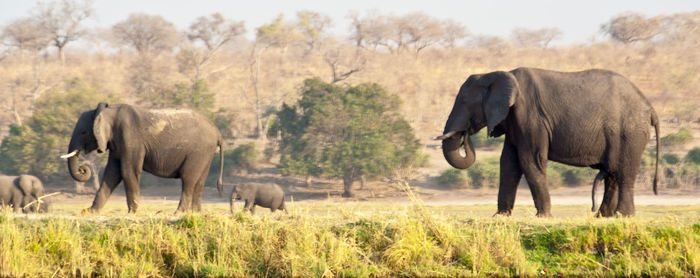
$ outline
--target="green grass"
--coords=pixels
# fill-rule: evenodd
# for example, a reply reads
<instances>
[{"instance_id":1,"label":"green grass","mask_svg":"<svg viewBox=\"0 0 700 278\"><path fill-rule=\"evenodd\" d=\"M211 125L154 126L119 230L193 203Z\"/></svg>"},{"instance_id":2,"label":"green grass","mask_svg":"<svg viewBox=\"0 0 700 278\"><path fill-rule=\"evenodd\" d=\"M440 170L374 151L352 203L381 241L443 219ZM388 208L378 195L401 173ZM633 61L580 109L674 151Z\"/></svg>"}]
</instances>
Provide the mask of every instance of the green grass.
<instances>
[{"instance_id":1,"label":"green grass","mask_svg":"<svg viewBox=\"0 0 700 278\"><path fill-rule=\"evenodd\" d=\"M0 276L171 276L191 277L224 276L536 276L547 267L547 275L603 276L697 276L700 263L700 206L637 206L638 216L633 218L595 219L585 205L553 206L554 218L535 219L533 206L517 206L511 218L491 217L496 205L462 206L426 206L415 198L409 203L333 203L325 201L289 204L290 213L269 214L268 210L259 209L256 215L228 212L226 204L207 204L202 213L173 216L175 204L159 205L147 204L135 215L128 215L124 204L109 204L100 216L74 215L84 206L56 204L53 208L56 213L46 217L13 216L6 210L0 214Z\"/></svg>"}]
</instances>

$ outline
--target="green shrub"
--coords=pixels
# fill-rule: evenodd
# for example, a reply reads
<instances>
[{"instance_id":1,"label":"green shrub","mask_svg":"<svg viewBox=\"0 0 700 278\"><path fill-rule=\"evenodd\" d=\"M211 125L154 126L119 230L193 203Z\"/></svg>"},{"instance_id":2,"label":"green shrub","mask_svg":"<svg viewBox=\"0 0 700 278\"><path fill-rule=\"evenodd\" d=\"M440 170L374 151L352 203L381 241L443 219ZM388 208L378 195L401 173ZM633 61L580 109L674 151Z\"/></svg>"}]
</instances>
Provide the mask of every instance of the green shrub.
<instances>
[{"instance_id":1,"label":"green shrub","mask_svg":"<svg viewBox=\"0 0 700 278\"><path fill-rule=\"evenodd\" d=\"M662 156L661 160L665 163L669 164L674 165L680 162L680 160L678 156L673 154L666 154Z\"/></svg>"},{"instance_id":2,"label":"green shrub","mask_svg":"<svg viewBox=\"0 0 700 278\"><path fill-rule=\"evenodd\" d=\"M233 175L241 172L246 173L256 168L258 159L258 156L254 142L244 144L240 145L232 150L225 150L224 157L224 175ZM218 177L220 161L219 154L215 154L211 165L209 178Z\"/></svg>"},{"instance_id":3,"label":"green shrub","mask_svg":"<svg viewBox=\"0 0 700 278\"><path fill-rule=\"evenodd\" d=\"M501 146L504 141L505 136L497 137L487 137L487 130L485 128L470 137L474 148L482 148L493 149Z\"/></svg>"},{"instance_id":4,"label":"green shrub","mask_svg":"<svg viewBox=\"0 0 700 278\"><path fill-rule=\"evenodd\" d=\"M479 160L478 160L467 170L467 174L471 182L471 186L474 188L489 187L494 188L498 186L500 169L500 156L493 156Z\"/></svg>"},{"instance_id":5,"label":"green shrub","mask_svg":"<svg viewBox=\"0 0 700 278\"><path fill-rule=\"evenodd\" d=\"M681 145L686 143L690 141L693 137L692 132L689 130L685 128L681 128L681 129L674 133L669 134L661 138L661 145L666 146L670 146Z\"/></svg>"},{"instance_id":6,"label":"green shrub","mask_svg":"<svg viewBox=\"0 0 700 278\"><path fill-rule=\"evenodd\" d=\"M438 183L444 187L449 189L453 189L462 188L468 185L466 171L459 169L450 168L442 172L442 173L438 178Z\"/></svg>"},{"instance_id":7,"label":"green shrub","mask_svg":"<svg viewBox=\"0 0 700 278\"><path fill-rule=\"evenodd\" d=\"M698 165L700 165L700 147L696 147L692 149L686 154L684 160L687 163Z\"/></svg>"},{"instance_id":8,"label":"green shrub","mask_svg":"<svg viewBox=\"0 0 700 278\"><path fill-rule=\"evenodd\" d=\"M548 175L548 185L555 187L559 185L568 186L570 187L583 185L592 183L594 177L597 172L597 170L587 167L580 167L572 166L550 161L548 164L547 177Z\"/></svg>"}]
</instances>

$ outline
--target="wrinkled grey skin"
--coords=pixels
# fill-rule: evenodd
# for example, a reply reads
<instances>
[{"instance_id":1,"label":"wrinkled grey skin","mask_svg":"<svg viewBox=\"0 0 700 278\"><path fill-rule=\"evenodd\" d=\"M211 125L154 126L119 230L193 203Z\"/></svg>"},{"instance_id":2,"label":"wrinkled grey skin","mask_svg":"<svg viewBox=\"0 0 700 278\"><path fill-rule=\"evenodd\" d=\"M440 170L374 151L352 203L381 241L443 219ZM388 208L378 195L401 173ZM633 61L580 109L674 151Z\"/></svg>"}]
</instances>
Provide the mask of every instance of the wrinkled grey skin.
<instances>
[{"instance_id":1,"label":"wrinkled grey skin","mask_svg":"<svg viewBox=\"0 0 700 278\"><path fill-rule=\"evenodd\" d=\"M34 201L45 194L43 184L37 177L29 175L22 175L18 176L0 176L0 205L12 206L14 212L22 212L26 213L31 212L48 212L48 203L42 202L40 206L36 202L28 208L24 209L25 206Z\"/></svg>"},{"instance_id":2,"label":"wrinkled grey skin","mask_svg":"<svg viewBox=\"0 0 700 278\"><path fill-rule=\"evenodd\" d=\"M148 110L125 104L111 106L101 102L97 108L83 113L76 124L69 144L68 153L62 157L68 159L68 166L71 176L78 181L86 181L91 175L89 168L78 164L79 153L88 153L96 149L99 153L109 151L108 161L102 176L101 183L91 207L83 212L97 212L102 208L117 185L124 180L127 204L130 213L136 212L139 202L139 186L141 174L144 170L156 176L166 178L180 178L182 182L182 193L177 212L192 210L201 211L201 196L213 156L218 147L220 151L221 169L223 169L222 137L214 124L204 116L189 109L154 109ZM220 173L217 185L220 196L222 188L222 173Z\"/></svg>"},{"instance_id":3,"label":"wrinkled grey skin","mask_svg":"<svg viewBox=\"0 0 700 278\"><path fill-rule=\"evenodd\" d=\"M233 213L234 200L245 200L243 211L247 210L254 214L255 205L263 207L270 208L273 213L277 210L282 210L286 211L284 203L285 192L276 184L268 183L261 184L255 183L248 183L237 186L235 186L232 191L230 203L231 212Z\"/></svg>"},{"instance_id":4,"label":"wrinkled grey skin","mask_svg":"<svg viewBox=\"0 0 700 278\"><path fill-rule=\"evenodd\" d=\"M605 187L604 197L598 215L606 217L612 216L618 211L624 216L634 216L634 184L643 151L650 137L649 126L653 126L656 133L657 150L659 146L659 121L653 108L637 87L624 77L611 71L594 69L578 72L560 72L530 68L520 68L507 72L502 71L471 75L461 87L445 126L443 134L435 138L442 141L443 153L448 163L456 168L466 169L474 163L475 155L469 136L487 126L488 135L496 137L506 135L500 161L500 175L497 214L510 215L514 204L518 182L524 174L530 188L537 211L537 216L551 216L551 203L546 181L547 160L551 160L570 165L595 168L604 173ZM659 151L653 185L656 194ZM463 146L466 155L459 154Z\"/></svg>"}]
</instances>

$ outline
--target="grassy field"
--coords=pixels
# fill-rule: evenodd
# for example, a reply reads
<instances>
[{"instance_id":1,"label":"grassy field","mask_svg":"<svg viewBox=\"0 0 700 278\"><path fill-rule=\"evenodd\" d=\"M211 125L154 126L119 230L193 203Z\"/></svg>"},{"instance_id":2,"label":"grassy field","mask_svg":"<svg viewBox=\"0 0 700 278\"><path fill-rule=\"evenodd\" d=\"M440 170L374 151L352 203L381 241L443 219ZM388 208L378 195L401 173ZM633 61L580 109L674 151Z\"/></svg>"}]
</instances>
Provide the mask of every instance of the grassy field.
<instances>
[{"instance_id":1,"label":"grassy field","mask_svg":"<svg viewBox=\"0 0 700 278\"><path fill-rule=\"evenodd\" d=\"M344 203L318 202L288 203L289 213L270 214L268 210L259 208L256 214L229 213L227 204L206 204L202 213L174 216L175 204L144 204L137 215L128 215L124 204L109 204L100 215L85 216L75 215L84 205L55 205L53 214L42 216L16 216L6 210L0 214L0 276L183 276L187 277L224 276L526 276L553 275L600 276L697 276L700 266L700 206L639 206L635 218L595 219L586 205L553 206L554 218L536 219L532 206L517 206L513 217L491 217L496 205L460 206L426 206L418 199L409 203ZM243 208L237 203L236 211Z\"/></svg>"}]
</instances>

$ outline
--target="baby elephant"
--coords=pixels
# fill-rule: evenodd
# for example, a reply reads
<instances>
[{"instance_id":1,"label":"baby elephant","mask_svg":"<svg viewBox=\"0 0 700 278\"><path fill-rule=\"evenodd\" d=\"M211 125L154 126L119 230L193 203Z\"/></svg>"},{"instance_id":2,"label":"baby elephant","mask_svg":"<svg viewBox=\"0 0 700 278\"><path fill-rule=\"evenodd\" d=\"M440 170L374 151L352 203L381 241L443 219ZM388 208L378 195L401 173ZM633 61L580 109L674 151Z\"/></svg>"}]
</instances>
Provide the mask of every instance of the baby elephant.
<instances>
[{"instance_id":1,"label":"baby elephant","mask_svg":"<svg viewBox=\"0 0 700 278\"><path fill-rule=\"evenodd\" d=\"M270 208L272 212L279 210L277 209L286 211L284 203L284 192L277 184L267 183L262 184L254 183L247 183L234 187L231 195L230 206L232 214L233 212L233 205L235 200L245 200L244 211L247 210L254 214L255 205Z\"/></svg>"},{"instance_id":2,"label":"baby elephant","mask_svg":"<svg viewBox=\"0 0 700 278\"><path fill-rule=\"evenodd\" d=\"M0 205L9 206L10 204L13 208L14 212L46 212L48 209L48 205L42 202L40 206L37 201L26 209L23 208L44 195L44 190L42 182L37 177L29 175L11 176L0 176Z\"/></svg>"}]
</instances>

